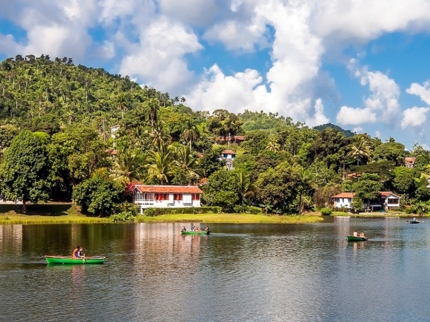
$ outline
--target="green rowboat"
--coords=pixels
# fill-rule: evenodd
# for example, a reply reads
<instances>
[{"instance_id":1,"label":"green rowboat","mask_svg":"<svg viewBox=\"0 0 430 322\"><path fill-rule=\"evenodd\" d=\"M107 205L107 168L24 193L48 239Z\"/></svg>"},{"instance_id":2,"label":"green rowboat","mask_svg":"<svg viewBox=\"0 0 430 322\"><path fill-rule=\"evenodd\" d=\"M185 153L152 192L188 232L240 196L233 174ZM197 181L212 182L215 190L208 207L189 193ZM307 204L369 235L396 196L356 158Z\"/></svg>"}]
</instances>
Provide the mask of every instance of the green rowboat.
<instances>
[{"instance_id":1,"label":"green rowboat","mask_svg":"<svg viewBox=\"0 0 430 322\"><path fill-rule=\"evenodd\" d=\"M181 231L181 234L184 235L209 235L210 233L210 231Z\"/></svg>"},{"instance_id":2,"label":"green rowboat","mask_svg":"<svg viewBox=\"0 0 430 322\"><path fill-rule=\"evenodd\" d=\"M367 237L351 236L347 236L347 240L350 241L367 241L368 239Z\"/></svg>"},{"instance_id":3,"label":"green rowboat","mask_svg":"<svg viewBox=\"0 0 430 322\"><path fill-rule=\"evenodd\" d=\"M70 265L81 264L104 264L105 257L93 257L75 258L64 256L45 256L45 258L48 264L66 264Z\"/></svg>"}]
</instances>

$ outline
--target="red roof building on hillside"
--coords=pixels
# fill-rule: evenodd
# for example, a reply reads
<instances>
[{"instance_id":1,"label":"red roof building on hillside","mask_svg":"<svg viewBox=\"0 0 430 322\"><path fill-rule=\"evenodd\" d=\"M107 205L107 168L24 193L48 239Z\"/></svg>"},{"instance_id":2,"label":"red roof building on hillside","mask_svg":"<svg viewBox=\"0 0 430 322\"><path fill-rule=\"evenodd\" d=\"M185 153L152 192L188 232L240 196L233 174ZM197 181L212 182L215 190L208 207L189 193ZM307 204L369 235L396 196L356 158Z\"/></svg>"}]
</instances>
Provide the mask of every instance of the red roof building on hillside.
<instances>
[{"instance_id":1,"label":"red roof building on hillside","mask_svg":"<svg viewBox=\"0 0 430 322\"><path fill-rule=\"evenodd\" d=\"M414 166L414 162L415 164L416 158L414 157L406 157L405 160L405 166L409 168L413 168Z\"/></svg>"}]
</instances>

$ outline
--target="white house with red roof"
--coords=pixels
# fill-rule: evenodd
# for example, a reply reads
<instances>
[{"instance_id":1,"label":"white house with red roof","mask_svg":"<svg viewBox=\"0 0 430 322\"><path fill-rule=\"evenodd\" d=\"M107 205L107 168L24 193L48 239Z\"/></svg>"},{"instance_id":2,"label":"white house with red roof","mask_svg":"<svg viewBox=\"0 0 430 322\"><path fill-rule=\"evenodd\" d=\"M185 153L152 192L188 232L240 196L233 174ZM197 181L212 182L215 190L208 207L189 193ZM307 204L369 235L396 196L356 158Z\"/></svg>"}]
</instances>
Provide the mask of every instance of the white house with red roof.
<instances>
[{"instance_id":1,"label":"white house with red roof","mask_svg":"<svg viewBox=\"0 0 430 322\"><path fill-rule=\"evenodd\" d=\"M384 191L380 193L378 200L370 200L372 201L364 200L363 202L365 206L369 205L369 210L373 211L378 210L384 209L386 210L400 208L400 201L401 197L389 191ZM351 192L343 192L332 197L333 203L333 208L342 208L351 209L352 200L354 197L355 193Z\"/></svg>"},{"instance_id":2,"label":"white house with red roof","mask_svg":"<svg viewBox=\"0 0 430 322\"><path fill-rule=\"evenodd\" d=\"M139 208L141 213L143 213L143 209L148 208L158 208L181 207L200 207L200 197L203 192L198 186L185 186L163 185L138 185L140 184L134 186L134 202Z\"/></svg>"},{"instance_id":3,"label":"white house with red roof","mask_svg":"<svg viewBox=\"0 0 430 322\"><path fill-rule=\"evenodd\" d=\"M223 150L222 153L222 158L226 161L226 165L227 169L232 170L234 169L233 164L236 155L235 151L229 150Z\"/></svg>"}]
</instances>

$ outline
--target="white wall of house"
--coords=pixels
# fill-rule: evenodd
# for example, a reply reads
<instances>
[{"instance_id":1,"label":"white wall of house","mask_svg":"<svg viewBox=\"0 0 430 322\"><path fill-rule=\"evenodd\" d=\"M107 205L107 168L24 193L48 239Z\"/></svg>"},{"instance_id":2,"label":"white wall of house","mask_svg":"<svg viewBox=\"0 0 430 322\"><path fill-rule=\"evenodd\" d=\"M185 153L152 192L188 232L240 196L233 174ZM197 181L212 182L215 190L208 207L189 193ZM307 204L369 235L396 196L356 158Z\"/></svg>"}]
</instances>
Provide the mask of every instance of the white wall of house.
<instances>
[{"instance_id":1,"label":"white wall of house","mask_svg":"<svg viewBox=\"0 0 430 322\"><path fill-rule=\"evenodd\" d=\"M399 208L400 206L400 201L399 197L393 195L389 195L384 201L384 206L388 208Z\"/></svg>"},{"instance_id":2,"label":"white wall of house","mask_svg":"<svg viewBox=\"0 0 430 322\"><path fill-rule=\"evenodd\" d=\"M352 198L334 198L334 208L351 208Z\"/></svg>"},{"instance_id":3,"label":"white wall of house","mask_svg":"<svg viewBox=\"0 0 430 322\"><path fill-rule=\"evenodd\" d=\"M139 207L141 215L145 208L158 208L181 207L201 207L200 200L200 194L198 200L193 200L193 194L185 194L187 193L180 194L168 193L163 195L167 195L164 200L155 200L155 193L142 193L139 191L135 191L134 199L134 203ZM180 200L175 200L175 195L181 195Z\"/></svg>"}]
</instances>

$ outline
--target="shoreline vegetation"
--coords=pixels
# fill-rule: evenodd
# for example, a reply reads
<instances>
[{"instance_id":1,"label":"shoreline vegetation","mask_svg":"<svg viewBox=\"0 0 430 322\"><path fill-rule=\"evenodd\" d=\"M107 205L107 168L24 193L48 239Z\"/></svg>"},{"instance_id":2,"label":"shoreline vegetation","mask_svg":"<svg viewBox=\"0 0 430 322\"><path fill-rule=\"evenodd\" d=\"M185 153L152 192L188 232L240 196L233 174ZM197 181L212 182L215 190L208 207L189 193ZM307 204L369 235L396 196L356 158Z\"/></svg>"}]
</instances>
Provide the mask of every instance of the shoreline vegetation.
<instances>
[{"instance_id":1,"label":"shoreline vegetation","mask_svg":"<svg viewBox=\"0 0 430 322\"><path fill-rule=\"evenodd\" d=\"M87 224L102 223L104 224L113 223L109 217L100 218L83 215L70 203L56 203L52 204L44 204L28 205L27 214L21 212L23 206L16 204L0 204L0 225L11 224ZM302 224L319 222L324 221L325 217L316 212L304 215L274 215L252 214L232 214L228 213L214 214L188 214L168 215L150 216L140 215L136 216L134 222L139 223L173 223L200 222L209 224L214 223L249 224ZM375 213L370 213L350 214L342 212L335 212L330 216L371 217L404 217L406 218L414 216L405 213L399 212L385 214Z\"/></svg>"}]
</instances>

